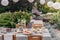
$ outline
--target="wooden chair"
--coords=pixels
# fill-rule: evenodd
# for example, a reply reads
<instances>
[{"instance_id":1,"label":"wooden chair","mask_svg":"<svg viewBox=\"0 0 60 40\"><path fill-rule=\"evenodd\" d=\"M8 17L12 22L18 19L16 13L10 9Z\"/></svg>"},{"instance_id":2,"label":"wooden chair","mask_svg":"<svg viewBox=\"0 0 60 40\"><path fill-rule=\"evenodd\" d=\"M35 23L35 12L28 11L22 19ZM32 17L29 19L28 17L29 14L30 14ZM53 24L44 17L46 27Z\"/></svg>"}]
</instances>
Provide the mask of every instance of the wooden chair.
<instances>
[{"instance_id":1,"label":"wooden chair","mask_svg":"<svg viewBox=\"0 0 60 40\"><path fill-rule=\"evenodd\" d=\"M16 35L13 35L13 40L16 40Z\"/></svg>"},{"instance_id":2,"label":"wooden chair","mask_svg":"<svg viewBox=\"0 0 60 40\"><path fill-rule=\"evenodd\" d=\"M16 35L12 35L13 37L13 39L11 40L16 40ZM2 40L4 40L4 35L2 35Z\"/></svg>"},{"instance_id":3,"label":"wooden chair","mask_svg":"<svg viewBox=\"0 0 60 40\"><path fill-rule=\"evenodd\" d=\"M4 35L2 35L2 40L4 40Z\"/></svg>"},{"instance_id":4,"label":"wooden chair","mask_svg":"<svg viewBox=\"0 0 60 40\"><path fill-rule=\"evenodd\" d=\"M32 35L30 36L28 36L28 40L42 40L42 36Z\"/></svg>"},{"instance_id":5,"label":"wooden chair","mask_svg":"<svg viewBox=\"0 0 60 40\"><path fill-rule=\"evenodd\" d=\"M41 28L42 26L42 24L32 24L32 27L35 28Z\"/></svg>"},{"instance_id":6,"label":"wooden chair","mask_svg":"<svg viewBox=\"0 0 60 40\"><path fill-rule=\"evenodd\" d=\"M19 28L21 26L18 24L16 24L16 28ZM24 27L22 28L26 28L26 24L21 25Z\"/></svg>"},{"instance_id":7,"label":"wooden chair","mask_svg":"<svg viewBox=\"0 0 60 40\"><path fill-rule=\"evenodd\" d=\"M32 24L32 27L35 28L39 28L43 27L43 21L39 22L41 21L33 21L36 22Z\"/></svg>"}]
</instances>

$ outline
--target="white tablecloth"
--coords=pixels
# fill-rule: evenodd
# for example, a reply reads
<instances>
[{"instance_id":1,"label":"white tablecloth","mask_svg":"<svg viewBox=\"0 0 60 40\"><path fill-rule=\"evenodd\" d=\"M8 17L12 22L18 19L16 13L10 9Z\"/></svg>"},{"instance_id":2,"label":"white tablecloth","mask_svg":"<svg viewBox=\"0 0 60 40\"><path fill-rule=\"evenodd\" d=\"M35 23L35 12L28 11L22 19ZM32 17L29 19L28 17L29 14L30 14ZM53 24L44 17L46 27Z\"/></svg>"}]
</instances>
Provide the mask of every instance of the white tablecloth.
<instances>
[{"instance_id":1,"label":"white tablecloth","mask_svg":"<svg viewBox=\"0 0 60 40\"><path fill-rule=\"evenodd\" d=\"M16 34L16 40L28 40L28 36L26 35L20 34Z\"/></svg>"},{"instance_id":2,"label":"white tablecloth","mask_svg":"<svg viewBox=\"0 0 60 40\"><path fill-rule=\"evenodd\" d=\"M16 33L16 40L28 40L28 35L25 35L21 33ZM49 29L44 30L47 31L39 35L42 35L43 39L44 40L51 40L51 36L48 30ZM6 33L8 34L4 34L4 40L13 40L13 39L12 35L15 33ZM0 40L2 40L1 37ZM38 34L37 33L37 35L38 35Z\"/></svg>"},{"instance_id":3,"label":"white tablecloth","mask_svg":"<svg viewBox=\"0 0 60 40\"><path fill-rule=\"evenodd\" d=\"M0 35L0 40L2 40L2 35Z\"/></svg>"},{"instance_id":4,"label":"white tablecloth","mask_svg":"<svg viewBox=\"0 0 60 40\"><path fill-rule=\"evenodd\" d=\"M4 34L4 40L13 40L13 36L12 35L14 34L11 33L7 33L9 34Z\"/></svg>"}]
</instances>

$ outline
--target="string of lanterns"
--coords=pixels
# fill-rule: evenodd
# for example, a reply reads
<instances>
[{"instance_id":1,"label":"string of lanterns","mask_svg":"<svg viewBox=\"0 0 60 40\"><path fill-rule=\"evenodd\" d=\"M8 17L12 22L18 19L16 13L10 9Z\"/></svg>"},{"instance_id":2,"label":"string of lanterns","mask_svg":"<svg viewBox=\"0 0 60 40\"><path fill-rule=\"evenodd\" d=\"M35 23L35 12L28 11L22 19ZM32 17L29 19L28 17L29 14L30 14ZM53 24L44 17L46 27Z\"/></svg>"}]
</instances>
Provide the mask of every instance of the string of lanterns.
<instances>
[{"instance_id":1,"label":"string of lanterns","mask_svg":"<svg viewBox=\"0 0 60 40\"><path fill-rule=\"evenodd\" d=\"M8 0L1 0L1 5L6 6L10 3L9 2ZM45 0L40 0L40 4L43 5L45 2ZM28 2L33 3L35 1L33 0L28 0ZM20 0L13 0L13 2L18 2Z\"/></svg>"},{"instance_id":2,"label":"string of lanterns","mask_svg":"<svg viewBox=\"0 0 60 40\"><path fill-rule=\"evenodd\" d=\"M35 1L33 0L27 0L31 3Z\"/></svg>"},{"instance_id":3,"label":"string of lanterns","mask_svg":"<svg viewBox=\"0 0 60 40\"><path fill-rule=\"evenodd\" d=\"M45 0L40 0L40 4L43 5L45 4Z\"/></svg>"},{"instance_id":4,"label":"string of lanterns","mask_svg":"<svg viewBox=\"0 0 60 40\"><path fill-rule=\"evenodd\" d=\"M13 0L13 2L18 2L20 0Z\"/></svg>"},{"instance_id":5,"label":"string of lanterns","mask_svg":"<svg viewBox=\"0 0 60 40\"><path fill-rule=\"evenodd\" d=\"M8 0L2 0L1 3L1 5L6 6L10 3L9 2Z\"/></svg>"},{"instance_id":6,"label":"string of lanterns","mask_svg":"<svg viewBox=\"0 0 60 40\"><path fill-rule=\"evenodd\" d=\"M51 1L50 1L47 3L48 7L53 7L55 9L60 9L60 3L58 2L54 2L54 3Z\"/></svg>"},{"instance_id":7,"label":"string of lanterns","mask_svg":"<svg viewBox=\"0 0 60 40\"><path fill-rule=\"evenodd\" d=\"M9 2L8 0L2 0L1 3L1 5L6 6L10 3ZM18 2L20 0L13 0L13 2Z\"/></svg>"}]
</instances>

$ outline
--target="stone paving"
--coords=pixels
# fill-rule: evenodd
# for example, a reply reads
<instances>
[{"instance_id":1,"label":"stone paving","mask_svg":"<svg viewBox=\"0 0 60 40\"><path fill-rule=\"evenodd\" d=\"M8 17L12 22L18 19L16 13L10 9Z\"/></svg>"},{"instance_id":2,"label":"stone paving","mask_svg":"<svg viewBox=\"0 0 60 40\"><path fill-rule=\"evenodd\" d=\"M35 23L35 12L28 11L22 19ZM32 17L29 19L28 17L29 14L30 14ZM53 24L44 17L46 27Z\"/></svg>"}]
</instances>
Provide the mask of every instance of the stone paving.
<instances>
[{"instance_id":1,"label":"stone paving","mask_svg":"<svg viewBox=\"0 0 60 40\"><path fill-rule=\"evenodd\" d=\"M60 31L56 29L55 30L56 25L51 25L48 23L43 23L45 24L44 27L46 27L49 31L52 37L51 40L60 40Z\"/></svg>"}]
</instances>

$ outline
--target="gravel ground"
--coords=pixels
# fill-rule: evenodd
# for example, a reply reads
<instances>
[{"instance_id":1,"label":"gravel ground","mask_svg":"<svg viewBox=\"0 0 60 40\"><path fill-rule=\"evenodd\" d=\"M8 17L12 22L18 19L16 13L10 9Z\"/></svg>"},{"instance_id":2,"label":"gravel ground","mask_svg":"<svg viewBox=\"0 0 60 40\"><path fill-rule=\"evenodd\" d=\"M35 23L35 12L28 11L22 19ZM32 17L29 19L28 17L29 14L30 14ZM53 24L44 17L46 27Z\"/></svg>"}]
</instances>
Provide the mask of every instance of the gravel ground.
<instances>
[{"instance_id":1,"label":"gravel ground","mask_svg":"<svg viewBox=\"0 0 60 40\"><path fill-rule=\"evenodd\" d=\"M60 40L60 30L55 29L56 25L51 25L48 23L44 23L44 27L46 27L49 31L52 37L51 40Z\"/></svg>"}]
</instances>

